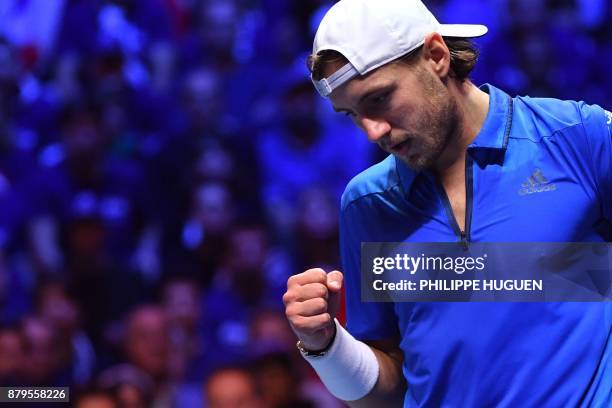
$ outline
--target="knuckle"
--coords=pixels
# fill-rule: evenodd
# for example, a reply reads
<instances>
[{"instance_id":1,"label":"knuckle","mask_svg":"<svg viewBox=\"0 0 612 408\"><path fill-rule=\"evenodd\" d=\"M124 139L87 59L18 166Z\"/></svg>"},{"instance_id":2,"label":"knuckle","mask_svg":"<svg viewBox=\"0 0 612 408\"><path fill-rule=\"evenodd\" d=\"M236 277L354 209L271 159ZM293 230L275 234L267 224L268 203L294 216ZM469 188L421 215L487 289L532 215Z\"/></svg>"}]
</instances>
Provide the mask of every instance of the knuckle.
<instances>
[{"instance_id":1,"label":"knuckle","mask_svg":"<svg viewBox=\"0 0 612 408\"><path fill-rule=\"evenodd\" d=\"M293 294L289 291L287 291L283 296L282 298L283 302L285 305L286 306L292 302L293 302L294 298L295 298Z\"/></svg>"},{"instance_id":2,"label":"knuckle","mask_svg":"<svg viewBox=\"0 0 612 408\"><path fill-rule=\"evenodd\" d=\"M315 318L301 316L297 315L299 316L295 316L293 325L296 330L303 334L311 335L315 333L319 329L320 325Z\"/></svg>"},{"instance_id":3,"label":"knuckle","mask_svg":"<svg viewBox=\"0 0 612 408\"><path fill-rule=\"evenodd\" d=\"M306 322L304 317L297 315L296 315L291 318L292 322L293 325L295 329L301 332L305 332L305 326Z\"/></svg>"},{"instance_id":4,"label":"knuckle","mask_svg":"<svg viewBox=\"0 0 612 408\"><path fill-rule=\"evenodd\" d=\"M294 305L290 305L286 307L285 312L286 315L289 320L294 321L298 316L297 312Z\"/></svg>"},{"instance_id":5,"label":"knuckle","mask_svg":"<svg viewBox=\"0 0 612 408\"><path fill-rule=\"evenodd\" d=\"M314 306L317 310L322 311L326 311L327 309L327 302L325 299L321 298L317 298L316 300L315 298Z\"/></svg>"},{"instance_id":6,"label":"knuckle","mask_svg":"<svg viewBox=\"0 0 612 408\"><path fill-rule=\"evenodd\" d=\"M299 326L299 316L292 313L288 310L287 309L286 314L288 319L290 323L293 327L297 329Z\"/></svg>"},{"instance_id":7,"label":"knuckle","mask_svg":"<svg viewBox=\"0 0 612 408\"><path fill-rule=\"evenodd\" d=\"M307 273L309 278L314 282L322 282L326 281L326 279L327 275L323 269L319 268L314 268L307 271L305 272Z\"/></svg>"},{"instance_id":8,"label":"knuckle","mask_svg":"<svg viewBox=\"0 0 612 408\"><path fill-rule=\"evenodd\" d=\"M323 313L318 316L317 317L317 323L319 328L323 328L329 326L330 326L331 322L333 321L330 314L328 313Z\"/></svg>"},{"instance_id":9,"label":"knuckle","mask_svg":"<svg viewBox=\"0 0 612 408\"><path fill-rule=\"evenodd\" d=\"M330 314L331 313L324 313L322 316L322 321L324 325L330 324L333 320Z\"/></svg>"}]
</instances>

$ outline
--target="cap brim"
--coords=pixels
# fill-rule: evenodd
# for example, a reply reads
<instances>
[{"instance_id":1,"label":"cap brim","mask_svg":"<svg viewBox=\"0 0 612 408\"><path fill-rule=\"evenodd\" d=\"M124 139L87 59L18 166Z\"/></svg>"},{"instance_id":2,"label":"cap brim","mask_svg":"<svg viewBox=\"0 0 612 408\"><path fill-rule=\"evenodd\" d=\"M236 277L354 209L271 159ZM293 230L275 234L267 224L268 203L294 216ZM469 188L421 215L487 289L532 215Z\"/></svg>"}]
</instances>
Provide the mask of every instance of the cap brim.
<instances>
[{"instance_id":1,"label":"cap brim","mask_svg":"<svg viewBox=\"0 0 612 408\"><path fill-rule=\"evenodd\" d=\"M447 37L472 38L480 37L485 35L488 31L487 27L483 25L471 24L442 24L440 27L439 32L442 36Z\"/></svg>"}]
</instances>

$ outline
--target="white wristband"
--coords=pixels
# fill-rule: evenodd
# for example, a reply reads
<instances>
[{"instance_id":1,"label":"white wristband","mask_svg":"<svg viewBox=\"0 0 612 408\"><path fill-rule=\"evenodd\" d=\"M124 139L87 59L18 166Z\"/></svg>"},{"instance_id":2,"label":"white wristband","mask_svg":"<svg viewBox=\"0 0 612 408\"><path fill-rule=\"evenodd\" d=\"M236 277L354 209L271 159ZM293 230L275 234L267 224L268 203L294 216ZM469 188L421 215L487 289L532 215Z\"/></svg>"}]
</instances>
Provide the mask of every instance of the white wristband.
<instances>
[{"instance_id":1,"label":"white wristband","mask_svg":"<svg viewBox=\"0 0 612 408\"><path fill-rule=\"evenodd\" d=\"M349 401L357 400L367 395L374 387L378 379L379 371L379 366L377 358L371 348L363 342L357 340L349 333L335 319L336 329L335 338L330 348L323 356L315 357L303 356L315 370L327 388L333 395L342 400Z\"/></svg>"}]
</instances>

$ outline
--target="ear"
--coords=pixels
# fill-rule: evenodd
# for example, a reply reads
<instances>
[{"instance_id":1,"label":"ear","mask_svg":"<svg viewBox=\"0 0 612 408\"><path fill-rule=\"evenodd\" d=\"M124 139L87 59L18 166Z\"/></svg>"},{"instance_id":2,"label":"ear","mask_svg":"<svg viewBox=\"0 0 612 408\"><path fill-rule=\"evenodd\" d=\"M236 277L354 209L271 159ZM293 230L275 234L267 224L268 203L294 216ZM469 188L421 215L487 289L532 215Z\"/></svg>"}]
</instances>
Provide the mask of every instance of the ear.
<instances>
[{"instance_id":1,"label":"ear","mask_svg":"<svg viewBox=\"0 0 612 408\"><path fill-rule=\"evenodd\" d=\"M423 49L423 56L436 74L443 79L449 75L450 67L450 54L449 50L440 34L435 32L427 35L424 42Z\"/></svg>"}]
</instances>

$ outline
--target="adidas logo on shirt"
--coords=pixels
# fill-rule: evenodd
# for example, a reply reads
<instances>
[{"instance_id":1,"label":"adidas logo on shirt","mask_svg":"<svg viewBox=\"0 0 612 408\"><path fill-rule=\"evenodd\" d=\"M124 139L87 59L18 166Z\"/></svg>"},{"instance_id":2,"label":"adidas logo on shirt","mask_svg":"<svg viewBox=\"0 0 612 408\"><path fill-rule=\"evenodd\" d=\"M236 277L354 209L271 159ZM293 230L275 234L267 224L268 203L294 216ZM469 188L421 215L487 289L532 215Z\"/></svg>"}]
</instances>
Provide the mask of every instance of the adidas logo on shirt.
<instances>
[{"instance_id":1,"label":"adidas logo on shirt","mask_svg":"<svg viewBox=\"0 0 612 408\"><path fill-rule=\"evenodd\" d=\"M540 169L536 169L533 173L527 180L527 181L521 184L521 188L517 193L522 196L537 193L556 190L556 185L549 182L544 176Z\"/></svg>"}]
</instances>

